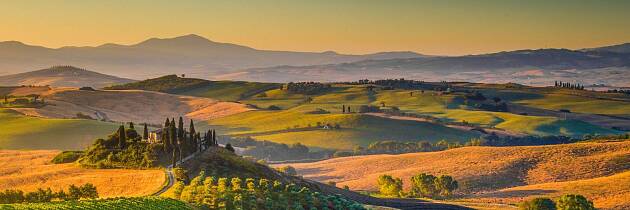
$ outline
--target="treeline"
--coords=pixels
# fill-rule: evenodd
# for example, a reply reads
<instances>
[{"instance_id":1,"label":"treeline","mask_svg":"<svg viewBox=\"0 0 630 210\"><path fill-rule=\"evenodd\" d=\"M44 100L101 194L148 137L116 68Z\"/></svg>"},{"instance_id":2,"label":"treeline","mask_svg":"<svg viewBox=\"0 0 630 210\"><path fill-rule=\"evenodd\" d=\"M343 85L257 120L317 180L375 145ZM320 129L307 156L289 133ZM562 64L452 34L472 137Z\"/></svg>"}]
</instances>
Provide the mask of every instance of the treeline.
<instances>
[{"instance_id":1,"label":"treeline","mask_svg":"<svg viewBox=\"0 0 630 210\"><path fill-rule=\"evenodd\" d=\"M83 185L78 187L74 185L70 185L67 192L63 190L58 191L54 192L49 188L45 189L39 188L35 191L26 193L20 190L5 190L4 192L0 192L0 204L27 203L37 203L50 202L54 200L59 201L75 200L84 199L93 199L98 198L98 193L96 187L89 183Z\"/></svg>"},{"instance_id":2,"label":"treeline","mask_svg":"<svg viewBox=\"0 0 630 210\"><path fill-rule=\"evenodd\" d=\"M208 178L202 170L198 176L192 179L187 186L182 182L175 183L174 192L175 197L189 203L210 209L259 209L263 210L288 209L320 209L353 210L361 210L365 209L362 205L353 201L342 198L336 195L327 195L317 192L313 192L308 188L304 187L300 188L293 184L284 184L278 181L273 181L265 179L258 179L248 178L243 180L242 178L209 177Z\"/></svg>"},{"instance_id":3,"label":"treeline","mask_svg":"<svg viewBox=\"0 0 630 210\"><path fill-rule=\"evenodd\" d=\"M614 89L610 90L607 90L608 93L617 93L630 94L630 89Z\"/></svg>"},{"instance_id":4,"label":"treeline","mask_svg":"<svg viewBox=\"0 0 630 210\"><path fill-rule=\"evenodd\" d=\"M379 189L379 191L382 195L396 197L415 197L417 198L422 197L436 199L448 198L452 196L454 191L458 188L458 182L452 177L447 175L435 176L430 174L423 173L410 177L411 190L407 192L403 191L403 183L402 179L393 177L390 175L383 175L379 176L377 182Z\"/></svg>"},{"instance_id":5,"label":"treeline","mask_svg":"<svg viewBox=\"0 0 630 210\"><path fill-rule=\"evenodd\" d=\"M488 98L481 93L476 91L465 91L464 98L464 104L470 107L482 110L498 112L504 112L508 111L507 105L502 99L498 97ZM488 102L489 98L491 101Z\"/></svg>"},{"instance_id":6,"label":"treeline","mask_svg":"<svg viewBox=\"0 0 630 210\"><path fill-rule=\"evenodd\" d=\"M197 88L206 86L211 84L211 81L206 80L202 79L178 77L177 75L167 75L161 77L130 83L120 85L116 85L104 88L110 90L121 90L134 89L154 91L168 93L178 93Z\"/></svg>"},{"instance_id":7,"label":"treeline","mask_svg":"<svg viewBox=\"0 0 630 210\"><path fill-rule=\"evenodd\" d=\"M357 147L352 151L337 151L332 155L335 157L342 157L359 155L380 154L398 154L420 152L427 152L438 151L469 146L494 146L498 147L505 146L524 146L547 145L573 143L584 140L591 140L589 139L577 139L564 136L545 136L541 137L537 136L531 136L517 137L509 136L501 137L494 134L491 134L480 138L475 138L463 143L457 141L455 142L450 142L446 140L441 140L437 142L433 143L426 141L411 142L389 141L379 141L371 143L367 148L361 147ZM621 135L609 138L613 139L623 139L628 137L625 135ZM597 137L589 137L593 139L597 139Z\"/></svg>"},{"instance_id":8,"label":"treeline","mask_svg":"<svg viewBox=\"0 0 630 210\"><path fill-rule=\"evenodd\" d=\"M384 90L399 89L405 89L426 90L445 91L453 87L448 82L430 82L432 83L422 81L414 80L410 80L401 78L399 79L393 79L373 80L363 79L356 82L345 83L348 84L359 84L366 85L364 84L382 86Z\"/></svg>"},{"instance_id":9,"label":"treeline","mask_svg":"<svg viewBox=\"0 0 630 210\"><path fill-rule=\"evenodd\" d=\"M559 81L555 81L555 87L564 88L579 90L584 90L584 86L582 84L576 83L565 82Z\"/></svg>"},{"instance_id":10,"label":"treeline","mask_svg":"<svg viewBox=\"0 0 630 210\"><path fill-rule=\"evenodd\" d=\"M301 94L312 95L322 93L330 89L332 85L328 84L325 84L317 82L301 82L293 83L295 82L291 82L286 85L286 90L291 93L296 93Z\"/></svg>"},{"instance_id":11,"label":"treeline","mask_svg":"<svg viewBox=\"0 0 630 210\"><path fill-rule=\"evenodd\" d=\"M260 160L273 161L293 160L314 159L321 159L329 157L332 155L333 151L327 151L327 150L316 152L310 151L308 147L299 143L289 145L281 143L277 143L268 141L259 141L255 140L250 137L246 137L244 138L232 138L224 142L225 144L229 142L232 146L245 148L242 152L242 156L250 156Z\"/></svg>"}]
</instances>

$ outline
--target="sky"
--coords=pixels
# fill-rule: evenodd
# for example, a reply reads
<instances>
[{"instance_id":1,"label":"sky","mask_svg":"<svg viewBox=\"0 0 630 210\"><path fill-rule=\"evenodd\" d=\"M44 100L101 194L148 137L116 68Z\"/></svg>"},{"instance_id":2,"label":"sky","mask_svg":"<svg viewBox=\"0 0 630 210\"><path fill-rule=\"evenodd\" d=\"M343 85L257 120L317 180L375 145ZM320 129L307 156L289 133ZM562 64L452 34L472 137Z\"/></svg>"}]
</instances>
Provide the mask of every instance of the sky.
<instances>
[{"instance_id":1,"label":"sky","mask_svg":"<svg viewBox=\"0 0 630 210\"><path fill-rule=\"evenodd\" d=\"M521 49L560 48L578 49L630 42L630 1L618 0L518 0L319 0L306 1L302 0L227 0L223 1L203 0L127 0L0 0L0 41L16 40L29 44L56 48L63 46L96 46L107 43L134 44L153 37L165 38L191 34L196 34L218 42L226 42L249 46L258 49L321 52L331 50L341 53L360 54L384 51L414 51L419 53L437 55L465 55Z\"/></svg>"}]
</instances>

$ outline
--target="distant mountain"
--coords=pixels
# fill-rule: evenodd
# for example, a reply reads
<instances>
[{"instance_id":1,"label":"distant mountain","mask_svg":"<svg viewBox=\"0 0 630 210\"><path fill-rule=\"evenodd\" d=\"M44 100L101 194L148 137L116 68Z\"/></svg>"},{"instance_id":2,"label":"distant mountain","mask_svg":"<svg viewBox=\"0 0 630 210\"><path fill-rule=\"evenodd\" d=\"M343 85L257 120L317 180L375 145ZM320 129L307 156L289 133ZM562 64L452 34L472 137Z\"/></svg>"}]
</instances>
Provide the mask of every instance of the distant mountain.
<instances>
[{"instance_id":1,"label":"distant mountain","mask_svg":"<svg viewBox=\"0 0 630 210\"><path fill-rule=\"evenodd\" d=\"M80 87L87 86L99 88L117 84L122 84L135 81L133 80L116 77L70 66L57 66L49 68L35 71L4 76L0 76L0 86L34 85L40 86L47 85L59 87Z\"/></svg>"},{"instance_id":2,"label":"distant mountain","mask_svg":"<svg viewBox=\"0 0 630 210\"><path fill-rule=\"evenodd\" d=\"M607 52L626 53L630 53L630 43L625 43L623 44L615 45L603 47L587 49L584 50L586 51L590 51Z\"/></svg>"},{"instance_id":3,"label":"distant mountain","mask_svg":"<svg viewBox=\"0 0 630 210\"><path fill-rule=\"evenodd\" d=\"M127 77L142 79L169 74L186 74L204 78L208 78L217 74L229 73L239 69L266 67L282 65L310 65L333 64L359 61L369 59L376 60L383 59L423 57L423 55L411 52L386 52L363 55L346 55L333 52L299 52L260 50L234 44L213 42L203 37L192 34L173 38L162 39L154 38L132 45L105 44L97 47L64 47L56 49L26 45L17 41L0 42L0 73L15 73L22 72L28 69L36 69L54 65L67 65L80 66L90 69L95 69L105 73Z\"/></svg>"},{"instance_id":4,"label":"distant mountain","mask_svg":"<svg viewBox=\"0 0 630 210\"><path fill-rule=\"evenodd\" d=\"M259 68L249 69L233 74L229 79L264 81L271 82L302 81L343 81L356 80L364 78L373 79L405 77L415 79L434 81L450 80L493 83L498 82L515 82L533 85L545 85L552 84L554 80L581 81L588 84L603 83L615 83L630 84L630 82L617 81L627 77L630 67L630 53L621 53L601 50L537 49L539 50L523 50L476 55L449 57L441 56L380 60L367 60L349 63L337 64L302 66L280 66L268 68ZM599 68L598 72L591 71Z\"/></svg>"}]
</instances>

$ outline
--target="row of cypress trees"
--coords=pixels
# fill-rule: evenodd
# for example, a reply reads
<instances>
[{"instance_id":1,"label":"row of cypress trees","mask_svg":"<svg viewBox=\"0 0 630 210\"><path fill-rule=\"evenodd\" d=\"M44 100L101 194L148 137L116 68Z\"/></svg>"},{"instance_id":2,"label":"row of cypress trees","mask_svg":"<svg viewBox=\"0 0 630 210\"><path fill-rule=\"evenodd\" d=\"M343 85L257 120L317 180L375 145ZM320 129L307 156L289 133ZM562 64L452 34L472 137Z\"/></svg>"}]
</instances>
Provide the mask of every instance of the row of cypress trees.
<instances>
[{"instance_id":1,"label":"row of cypress trees","mask_svg":"<svg viewBox=\"0 0 630 210\"><path fill-rule=\"evenodd\" d=\"M177 125L174 118L170 119L167 118L162 129L161 137L164 148L164 152L168 154L172 152L173 158L173 165L176 165L177 160L194 153L202 151L210 147L218 146L216 131L214 130L207 130L202 139L201 133L196 131L193 120L191 118L189 125L189 129L185 131L184 127L183 118L180 116Z\"/></svg>"}]
</instances>

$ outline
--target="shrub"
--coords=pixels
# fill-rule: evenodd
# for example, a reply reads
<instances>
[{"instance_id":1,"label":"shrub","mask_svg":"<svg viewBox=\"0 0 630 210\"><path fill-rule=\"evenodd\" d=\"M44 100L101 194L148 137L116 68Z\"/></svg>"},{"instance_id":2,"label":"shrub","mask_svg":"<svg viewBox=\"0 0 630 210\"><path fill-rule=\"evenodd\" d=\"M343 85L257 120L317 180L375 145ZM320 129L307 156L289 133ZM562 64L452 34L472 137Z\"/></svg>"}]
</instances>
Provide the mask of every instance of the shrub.
<instances>
[{"instance_id":1,"label":"shrub","mask_svg":"<svg viewBox=\"0 0 630 210\"><path fill-rule=\"evenodd\" d=\"M556 205L554 201L548 198L534 198L534 199L527 201L525 201L519 204L519 210L556 210Z\"/></svg>"},{"instance_id":2,"label":"shrub","mask_svg":"<svg viewBox=\"0 0 630 210\"><path fill-rule=\"evenodd\" d=\"M568 195L564 195L558 200L557 205L557 209L560 210L595 210L593 203L585 198L584 196L580 195L570 194L566 194Z\"/></svg>"},{"instance_id":3,"label":"shrub","mask_svg":"<svg viewBox=\"0 0 630 210\"><path fill-rule=\"evenodd\" d=\"M77 160L81 157L83 156L84 152L80 151L63 151L63 152L57 155L53 158L52 163L58 164L75 162Z\"/></svg>"},{"instance_id":4,"label":"shrub","mask_svg":"<svg viewBox=\"0 0 630 210\"><path fill-rule=\"evenodd\" d=\"M282 108L278 106L274 105L271 105L266 109L271 110L282 110Z\"/></svg>"},{"instance_id":5,"label":"shrub","mask_svg":"<svg viewBox=\"0 0 630 210\"><path fill-rule=\"evenodd\" d=\"M445 197L449 197L452 195L453 191L457 189L458 187L458 182L455 180L450 176L445 175L441 175L434 180L435 188L439 193L439 195Z\"/></svg>"},{"instance_id":6,"label":"shrub","mask_svg":"<svg viewBox=\"0 0 630 210\"><path fill-rule=\"evenodd\" d=\"M186 170L182 168L178 167L174 168L173 169L173 173L176 180L181 181L186 181L188 180L188 176L186 174Z\"/></svg>"},{"instance_id":7,"label":"shrub","mask_svg":"<svg viewBox=\"0 0 630 210\"><path fill-rule=\"evenodd\" d=\"M379 192L384 195L389 196L399 196L402 190L403 181L399 178L395 178L390 175L380 175L377 182L379 186Z\"/></svg>"},{"instance_id":8,"label":"shrub","mask_svg":"<svg viewBox=\"0 0 630 210\"><path fill-rule=\"evenodd\" d=\"M294 167L290 166L287 165L287 166L282 167L278 168L278 172L279 171L288 175L292 176L296 176L297 174L297 172Z\"/></svg>"},{"instance_id":9,"label":"shrub","mask_svg":"<svg viewBox=\"0 0 630 210\"><path fill-rule=\"evenodd\" d=\"M438 190L436 188L434 182L435 184L436 177L432 175L424 173L414 176L411 177L411 193L413 196L420 197L433 197L437 194Z\"/></svg>"}]
</instances>

